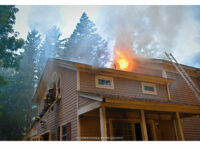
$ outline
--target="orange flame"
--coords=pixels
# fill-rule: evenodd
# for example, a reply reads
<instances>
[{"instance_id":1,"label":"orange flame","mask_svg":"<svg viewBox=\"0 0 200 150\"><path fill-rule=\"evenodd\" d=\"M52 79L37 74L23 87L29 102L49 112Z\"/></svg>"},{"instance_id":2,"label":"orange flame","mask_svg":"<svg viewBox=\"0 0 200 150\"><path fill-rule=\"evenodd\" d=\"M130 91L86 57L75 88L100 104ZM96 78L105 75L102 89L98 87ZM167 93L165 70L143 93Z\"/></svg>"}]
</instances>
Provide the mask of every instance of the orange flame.
<instances>
[{"instance_id":1,"label":"orange flame","mask_svg":"<svg viewBox=\"0 0 200 150\"><path fill-rule=\"evenodd\" d=\"M128 51L116 49L114 52L114 62L116 69L118 69L126 71L131 71L129 72L133 71L134 67L135 63L134 65L133 58L133 53L132 53Z\"/></svg>"}]
</instances>

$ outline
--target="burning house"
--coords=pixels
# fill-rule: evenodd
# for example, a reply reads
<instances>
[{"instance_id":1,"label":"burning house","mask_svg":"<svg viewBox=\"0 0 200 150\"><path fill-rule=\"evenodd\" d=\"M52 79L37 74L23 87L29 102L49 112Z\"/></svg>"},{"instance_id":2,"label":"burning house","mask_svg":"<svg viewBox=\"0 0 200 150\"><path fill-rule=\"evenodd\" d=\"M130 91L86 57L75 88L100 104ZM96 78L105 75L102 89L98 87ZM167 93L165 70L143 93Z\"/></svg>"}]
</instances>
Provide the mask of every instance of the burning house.
<instances>
[{"instance_id":1,"label":"burning house","mask_svg":"<svg viewBox=\"0 0 200 150\"><path fill-rule=\"evenodd\" d=\"M42 110L44 103L44 97L52 83L56 90L56 95L61 99L55 103L53 110L49 110L42 119L43 123L38 122L34 124L32 129L25 139L34 141L37 140L57 140L61 141L70 140L118 140L159 140L200 140L200 103L192 89L188 85L170 61L155 59L143 59L132 56L132 53L121 51L116 48L113 68L94 68L88 65L57 59L49 59L33 99L34 102L38 103L38 114ZM197 87L200 87L200 69L183 65L181 65L190 77Z\"/></svg>"}]
</instances>

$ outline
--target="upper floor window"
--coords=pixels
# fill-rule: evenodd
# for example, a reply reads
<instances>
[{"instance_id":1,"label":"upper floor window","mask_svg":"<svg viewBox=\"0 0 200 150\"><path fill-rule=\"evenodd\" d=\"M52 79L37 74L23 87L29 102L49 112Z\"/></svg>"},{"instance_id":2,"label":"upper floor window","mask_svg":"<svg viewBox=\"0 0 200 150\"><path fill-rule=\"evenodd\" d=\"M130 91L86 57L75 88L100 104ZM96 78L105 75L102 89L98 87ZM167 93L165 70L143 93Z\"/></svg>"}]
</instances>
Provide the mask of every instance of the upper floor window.
<instances>
[{"instance_id":1,"label":"upper floor window","mask_svg":"<svg viewBox=\"0 0 200 150\"><path fill-rule=\"evenodd\" d=\"M148 83L146 83L142 82L142 92L145 94L150 94L157 95L156 84Z\"/></svg>"},{"instance_id":2,"label":"upper floor window","mask_svg":"<svg viewBox=\"0 0 200 150\"><path fill-rule=\"evenodd\" d=\"M51 84L50 83L49 88L53 88L55 90L56 94L56 96L59 96L61 93L61 85L60 81L61 79L61 75L60 74L58 75L55 71L52 75Z\"/></svg>"},{"instance_id":3,"label":"upper floor window","mask_svg":"<svg viewBox=\"0 0 200 150\"><path fill-rule=\"evenodd\" d=\"M113 79L112 77L100 76L96 76L95 79L96 87L101 88L115 89L114 88Z\"/></svg>"}]
</instances>

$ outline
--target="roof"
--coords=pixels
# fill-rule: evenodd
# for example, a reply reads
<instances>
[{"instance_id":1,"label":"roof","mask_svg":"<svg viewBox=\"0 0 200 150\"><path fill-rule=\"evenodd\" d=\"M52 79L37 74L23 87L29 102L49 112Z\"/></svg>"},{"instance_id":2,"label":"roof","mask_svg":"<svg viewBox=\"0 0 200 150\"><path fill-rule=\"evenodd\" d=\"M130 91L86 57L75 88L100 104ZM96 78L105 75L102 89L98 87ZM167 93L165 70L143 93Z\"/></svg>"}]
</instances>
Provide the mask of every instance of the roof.
<instances>
[{"instance_id":1,"label":"roof","mask_svg":"<svg viewBox=\"0 0 200 150\"><path fill-rule=\"evenodd\" d=\"M49 77L48 77L51 72L53 72L54 68L53 66L57 66L73 70L77 70L94 71L108 75L124 77L128 77L132 79L139 80L145 80L149 81L153 80L156 83L162 84L169 83L173 82L173 80L168 78L165 78L153 75L149 75L141 73L128 72L126 71L118 70L111 68L100 68L94 67L90 65L70 61L56 58L57 59L48 59L46 66L44 70L36 91L33 98L33 102L38 102L42 97L47 87L47 81ZM160 64L172 65L170 61L159 59L148 59L144 58L148 65L149 64L151 63ZM200 69L198 68L182 65L183 67L188 69L192 71L198 72L199 76L200 74Z\"/></svg>"},{"instance_id":2,"label":"roof","mask_svg":"<svg viewBox=\"0 0 200 150\"><path fill-rule=\"evenodd\" d=\"M154 102L163 103L178 104L185 104L185 103L177 101L169 100L171 101L166 100L162 100L164 101L148 98L139 98L135 97L123 96L110 94L104 93L97 93L91 92L77 91L78 95L84 97L88 98L91 97L93 97L90 99L94 99L94 97L97 98L101 98L105 100L107 98L117 99L122 100L130 100L135 101L140 100L138 101ZM192 105L196 106L196 104L189 104Z\"/></svg>"}]
</instances>

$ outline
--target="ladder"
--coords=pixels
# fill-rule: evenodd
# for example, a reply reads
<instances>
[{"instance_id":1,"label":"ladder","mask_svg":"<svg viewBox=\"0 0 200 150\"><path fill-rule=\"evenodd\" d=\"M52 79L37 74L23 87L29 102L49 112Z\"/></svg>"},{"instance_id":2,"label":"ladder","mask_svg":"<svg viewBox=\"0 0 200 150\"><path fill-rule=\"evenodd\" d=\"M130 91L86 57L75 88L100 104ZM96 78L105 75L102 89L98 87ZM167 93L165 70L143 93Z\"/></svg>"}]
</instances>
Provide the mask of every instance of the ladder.
<instances>
[{"instance_id":1,"label":"ladder","mask_svg":"<svg viewBox=\"0 0 200 150\"><path fill-rule=\"evenodd\" d=\"M173 65L177 70L180 74L187 84L191 89L194 93L197 99L200 101L200 91L199 89L192 80L183 68L177 61L171 53L169 53L165 52L165 54L172 63Z\"/></svg>"},{"instance_id":2,"label":"ladder","mask_svg":"<svg viewBox=\"0 0 200 150\"><path fill-rule=\"evenodd\" d=\"M56 98L56 99L48 109L41 118L40 121L34 121L34 122L32 126L33 128L35 124L41 122L44 117L49 113L47 112L51 112L50 111L54 106L61 98Z\"/></svg>"}]
</instances>

